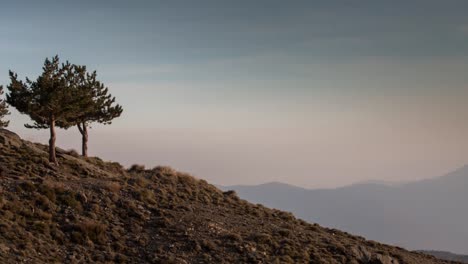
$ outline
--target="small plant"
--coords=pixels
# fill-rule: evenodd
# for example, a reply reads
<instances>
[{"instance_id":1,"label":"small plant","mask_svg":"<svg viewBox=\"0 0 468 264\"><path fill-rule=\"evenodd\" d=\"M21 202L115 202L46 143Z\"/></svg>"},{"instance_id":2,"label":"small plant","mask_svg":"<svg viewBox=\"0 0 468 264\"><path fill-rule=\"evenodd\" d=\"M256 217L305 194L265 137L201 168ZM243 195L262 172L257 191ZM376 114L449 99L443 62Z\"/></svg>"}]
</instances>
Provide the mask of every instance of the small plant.
<instances>
[{"instance_id":1,"label":"small plant","mask_svg":"<svg viewBox=\"0 0 468 264\"><path fill-rule=\"evenodd\" d=\"M129 172L133 172L140 173L144 171L145 170L145 166L143 165L137 164L133 164L128 170Z\"/></svg>"},{"instance_id":2,"label":"small plant","mask_svg":"<svg viewBox=\"0 0 468 264\"><path fill-rule=\"evenodd\" d=\"M155 204L156 202L154 193L150 190L146 189L144 189L137 193L137 195L139 200L146 203Z\"/></svg>"},{"instance_id":3,"label":"small plant","mask_svg":"<svg viewBox=\"0 0 468 264\"><path fill-rule=\"evenodd\" d=\"M169 175L174 175L178 173L172 168L168 166L158 166L152 169L153 172L168 176Z\"/></svg>"},{"instance_id":4,"label":"small plant","mask_svg":"<svg viewBox=\"0 0 468 264\"><path fill-rule=\"evenodd\" d=\"M249 238L249 239L258 243L262 243L269 244L272 239L272 238L269 234L263 233L253 233Z\"/></svg>"},{"instance_id":5,"label":"small plant","mask_svg":"<svg viewBox=\"0 0 468 264\"><path fill-rule=\"evenodd\" d=\"M116 182L106 182L101 185L103 189L107 190L114 193L118 193L121 189L122 187L120 183Z\"/></svg>"},{"instance_id":6,"label":"small plant","mask_svg":"<svg viewBox=\"0 0 468 264\"><path fill-rule=\"evenodd\" d=\"M2 119L5 117L5 116L10 114L9 110L8 112L8 107L5 101L6 100L4 100L0 98L0 128L4 128L8 126L9 125L9 121L6 121ZM0 85L0 96L3 95L3 86Z\"/></svg>"},{"instance_id":7,"label":"small plant","mask_svg":"<svg viewBox=\"0 0 468 264\"><path fill-rule=\"evenodd\" d=\"M82 210L82 206L80 202L77 200L77 196L76 194L68 190L63 192L58 196L58 201L65 205L77 210L80 211Z\"/></svg>"},{"instance_id":8,"label":"small plant","mask_svg":"<svg viewBox=\"0 0 468 264\"><path fill-rule=\"evenodd\" d=\"M71 149L67 151L66 154L74 157L78 157L80 156L78 152L74 149Z\"/></svg>"},{"instance_id":9,"label":"small plant","mask_svg":"<svg viewBox=\"0 0 468 264\"><path fill-rule=\"evenodd\" d=\"M31 192L35 190L35 187L33 183L29 181L25 181L20 184L20 188L24 191L29 192Z\"/></svg>"},{"instance_id":10,"label":"small plant","mask_svg":"<svg viewBox=\"0 0 468 264\"><path fill-rule=\"evenodd\" d=\"M104 225L98 222L90 220L86 220L86 221L73 225L71 235L72 239L77 243L84 244L85 240L89 239L95 243L101 244L105 243L107 239L106 234L107 227Z\"/></svg>"},{"instance_id":11,"label":"small plant","mask_svg":"<svg viewBox=\"0 0 468 264\"><path fill-rule=\"evenodd\" d=\"M229 233L225 235L224 234L224 238L228 240L239 242L242 241L242 238L239 234L235 233Z\"/></svg>"},{"instance_id":12,"label":"small plant","mask_svg":"<svg viewBox=\"0 0 468 264\"><path fill-rule=\"evenodd\" d=\"M55 202L56 200L56 196L55 189L52 187L48 185L44 184L40 184L38 187L38 191L46 197L52 202Z\"/></svg>"}]
</instances>

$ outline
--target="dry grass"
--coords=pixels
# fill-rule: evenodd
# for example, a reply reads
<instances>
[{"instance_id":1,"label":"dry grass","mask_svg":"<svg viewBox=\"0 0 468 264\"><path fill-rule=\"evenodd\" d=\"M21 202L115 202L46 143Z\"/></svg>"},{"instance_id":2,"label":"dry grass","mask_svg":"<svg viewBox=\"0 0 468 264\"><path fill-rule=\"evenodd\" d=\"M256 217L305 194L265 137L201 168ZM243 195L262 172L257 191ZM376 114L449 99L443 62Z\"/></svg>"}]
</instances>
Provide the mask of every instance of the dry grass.
<instances>
[{"instance_id":1,"label":"dry grass","mask_svg":"<svg viewBox=\"0 0 468 264\"><path fill-rule=\"evenodd\" d=\"M122 189L122 185L118 182L105 182L101 183L101 188L103 188L103 189L114 193L118 193Z\"/></svg>"}]
</instances>

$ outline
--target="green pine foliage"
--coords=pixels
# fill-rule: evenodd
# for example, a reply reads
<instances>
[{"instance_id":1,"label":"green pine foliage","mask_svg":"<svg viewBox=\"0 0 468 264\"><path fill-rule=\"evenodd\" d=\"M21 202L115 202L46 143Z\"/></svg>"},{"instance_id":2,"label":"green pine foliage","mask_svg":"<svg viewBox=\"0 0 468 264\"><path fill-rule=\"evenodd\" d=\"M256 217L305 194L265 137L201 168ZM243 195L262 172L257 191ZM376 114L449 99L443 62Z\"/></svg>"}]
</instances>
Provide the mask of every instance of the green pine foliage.
<instances>
[{"instance_id":1,"label":"green pine foliage","mask_svg":"<svg viewBox=\"0 0 468 264\"><path fill-rule=\"evenodd\" d=\"M56 163L55 150L55 139L56 141L55 128L56 124L60 124L60 127L67 128L70 126L67 122L81 110L77 106L72 87L73 82L72 65L68 63L60 64L58 55L50 59L46 59L43 66L43 72L34 82L26 77L26 81L19 80L16 73L10 71L10 79L11 83L7 86L9 92L7 95L7 102L14 107L21 113L29 115L33 123L24 125L29 128L40 129L50 129L50 141L49 158L50 162Z\"/></svg>"},{"instance_id":2,"label":"green pine foliage","mask_svg":"<svg viewBox=\"0 0 468 264\"><path fill-rule=\"evenodd\" d=\"M115 99L109 92L109 89L101 82L97 80L97 75L96 71L90 73L86 71L86 66L81 66L73 65L73 80L75 96L78 101L77 106L80 110L78 114L71 117L65 125L67 126L71 124L76 125L82 136L82 155L87 156L88 129L91 123L111 124L113 119L117 118L122 114L123 110L122 106L116 104Z\"/></svg>"},{"instance_id":3,"label":"green pine foliage","mask_svg":"<svg viewBox=\"0 0 468 264\"><path fill-rule=\"evenodd\" d=\"M55 57L45 60L42 74L34 81L27 78L23 81L19 79L17 74L10 71L10 83L7 87L9 92L6 101L21 113L29 115L33 123L24 125L28 128L41 129L50 129L49 154L49 161L56 163L55 146L56 136L55 127L67 129L73 126L77 126L82 136L83 156L87 156L88 142L88 129L91 123L111 124L112 120L122 114L123 108L115 102L115 98L109 93L109 89L97 79L96 71L88 73L85 66L72 65L68 62L60 64L59 57ZM8 113L6 103L0 99L0 119ZM8 122L0 121L0 127L6 126ZM0 86L0 96L2 91Z\"/></svg>"},{"instance_id":4,"label":"green pine foliage","mask_svg":"<svg viewBox=\"0 0 468 264\"><path fill-rule=\"evenodd\" d=\"M10 114L8 110L8 107L5 100L0 98L0 128L4 128L8 126L9 125L9 121L5 121L4 118L5 116ZM0 96L2 96L4 92L3 90L3 86L0 86Z\"/></svg>"}]
</instances>

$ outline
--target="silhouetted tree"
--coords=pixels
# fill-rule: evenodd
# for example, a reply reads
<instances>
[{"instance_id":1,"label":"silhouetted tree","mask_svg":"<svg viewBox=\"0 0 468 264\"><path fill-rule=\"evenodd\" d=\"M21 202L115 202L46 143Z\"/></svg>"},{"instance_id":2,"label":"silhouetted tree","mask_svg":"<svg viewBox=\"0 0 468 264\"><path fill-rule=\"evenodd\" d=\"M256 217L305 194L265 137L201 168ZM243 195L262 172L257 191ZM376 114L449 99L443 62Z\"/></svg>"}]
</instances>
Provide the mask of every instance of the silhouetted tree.
<instances>
[{"instance_id":1,"label":"silhouetted tree","mask_svg":"<svg viewBox=\"0 0 468 264\"><path fill-rule=\"evenodd\" d=\"M6 121L2 119L5 117L5 116L10 114L8 110L8 107L5 100L0 98L0 128L3 128L8 126L9 125L9 121ZM0 96L2 96L4 92L3 90L3 86L0 85Z\"/></svg>"},{"instance_id":2,"label":"silhouetted tree","mask_svg":"<svg viewBox=\"0 0 468 264\"><path fill-rule=\"evenodd\" d=\"M73 89L71 89L71 82L70 73L72 66L68 62L60 65L58 55L50 59L46 59L43 66L43 72L34 82L27 78L25 82L19 80L17 74L11 71L9 73L11 82L7 87L9 92L7 95L7 102L14 107L21 113L29 115L34 123L31 125L27 123L24 127L38 129L50 129L49 152L49 161L57 164L55 149L56 136L55 127L58 122L62 128L67 128L67 122L72 116L76 116L78 111L76 100L73 96Z\"/></svg>"},{"instance_id":3,"label":"silhouetted tree","mask_svg":"<svg viewBox=\"0 0 468 264\"><path fill-rule=\"evenodd\" d=\"M113 119L118 117L122 114L123 109L120 105L115 103L115 98L110 94L108 89L104 84L97 80L97 72L88 73L85 66L79 66L73 65L73 72L74 80L73 80L75 96L78 99L79 103L78 107L80 110L77 116L73 116L71 119L67 120L67 126L71 124L76 125L82 136L82 155L86 158L88 155L88 129L91 123L111 124Z\"/></svg>"}]
</instances>

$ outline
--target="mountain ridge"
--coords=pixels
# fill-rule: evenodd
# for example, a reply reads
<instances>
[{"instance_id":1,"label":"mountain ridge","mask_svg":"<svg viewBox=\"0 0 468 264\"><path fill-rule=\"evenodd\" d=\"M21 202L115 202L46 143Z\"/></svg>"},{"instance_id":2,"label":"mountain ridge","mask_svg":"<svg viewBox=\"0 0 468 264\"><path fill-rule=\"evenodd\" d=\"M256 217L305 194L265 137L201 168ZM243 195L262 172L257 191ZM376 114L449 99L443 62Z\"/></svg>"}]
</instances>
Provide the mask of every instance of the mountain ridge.
<instances>
[{"instance_id":1,"label":"mountain ridge","mask_svg":"<svg viewBox=\"0 0 468 264\"><path fill-rule=\"evenodd\" d=\"M390 182L381 180L369 180L361 181L342 186L337 187L321 188L309 188L303 187L293 184L283 182L279 181L272 181L256 184L246 184L224 185L216 185L224 189L238 187L263 187L268 186L283 187L287 187L300 189L307 190L333 190L352 187L357 186L383 186L398 187L415 184L430 182L434 182L445 179L452 178L462 178L468 180L468 163L456 169L452 170L441 176L434 177L412 181L394 182Z\"/></svg>"},{"instance_id":2,"label":"mountain ridge","mask_svg":"<svg viewBox=\"0 0 468 264\"><path fill-rule=\"evenodd\" d=\"M271 207L291 211L299 217L308 221L313 221L325 226L341 229L373 239L410 248L415 250L426 248L463 253L468 252L468 235L467 231L468 215L468 195L465 189L468 184L468 166L464 166L443 176L399 185L365 184L355 184L348 186L331 189L303 189L298 191L287 186L281 192L281 184L276 184L274 190L257 186L246 187L229 186L224 189L234 189L239 193L240 197L256 203L261 203Z\"/></svg>"}]
</instances>

